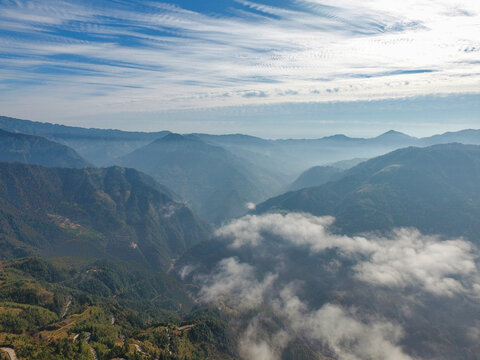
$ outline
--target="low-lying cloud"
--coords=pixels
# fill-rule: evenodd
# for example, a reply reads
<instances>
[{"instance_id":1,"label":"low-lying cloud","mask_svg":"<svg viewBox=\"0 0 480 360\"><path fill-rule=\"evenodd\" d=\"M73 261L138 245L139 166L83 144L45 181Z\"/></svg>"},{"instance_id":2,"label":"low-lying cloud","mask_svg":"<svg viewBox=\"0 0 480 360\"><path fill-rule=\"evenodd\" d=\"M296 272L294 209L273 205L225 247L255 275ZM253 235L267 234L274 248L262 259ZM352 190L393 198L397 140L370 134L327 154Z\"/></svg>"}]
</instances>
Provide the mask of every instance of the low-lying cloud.
<instances>
[{"instance_id":1,"label":"low-lying cloud","mask_svg":"<svg viewBox=\"0 0 480 360\"><path fill-rule=\"evenodd\" d=\"M425 291L438 295L449 296L460 293L477 293L479 285L477 278L478 270L476 262L480 259L477 249L469 242L462 239L442 240L437 236L427 236L414 229L398 229L393 231L388 238L372 235L351 237L332 233L329 229L336 219L332 217L316 217L312 215L299 213L282 214L250 215L234 221L218 230L216 235L230 239L232 248L240 248L244 246L257 247L264 241L266 235L274 236L291 245L310 249L313 254L331 249L337 249L344 257L359 258L353 269L356 278L370 284L398 288L413 286L419 287Z\"/></svg>"},{"instance_id":2,"label":"low-lying cloud","mask_svg":"<svg viewBox=\"0 0 480 360\"><path fill-rule=\"evenodd\" d=\"M304 337L313 341L320 341L326 345L341 359L377 359L406 360L412 358L405 354L397 344L403 338L403 331L401 327L385 320L370 320L366 322L362 322L356 319L355 311L350 309L346 310L340 306L328 303L315 311L309 311L305 304L295 295L291 288L287 287L280 294L280 298L276 305L278 311L286 316L290 325L295 332L300 332Z\"/></svg>"},{"instance_id":3,"label":"low-lying cloud","mask_svg":"<svg viewBox=\"0 0 480 360\"><path fill-rule=\"evenodd\" d=\"M428 311L433 312L419 320L423 330L424 321L430 321L438 310L429 308L429 301L439 301L445 304L457 302L460 297L477 304L480 291L480 279L477 266L479 252L473 244L463 239L443 239L439 236L424 235L414 229L396 229L388 235L364 234L360 236L348 236L335 234L330 230L335 221L333 217L321 217L300 213L249 215L231 222L216 231L216 235L225 248L227 254L209 274L196 274L193 279L200 285L199 300L204 303L229 306L245 321L240 327L239 354L243 359L280 360L290 344L300 341L311 352L310 356L327 355L333 358L352 360L404 360L419 359L419 354L404 345L407 334L404 327L411 329L409 322L415 322L420 312ZM465 324L465 338L472 339L478 335L478 323Z\"/></svg>"},{"instance_id":4,"label":"low-lying cloud","mask_svg":"<svg viewBox=\"0 0 480 360\"><path fill-rule=\"evenodd\" d=\"M262 303L266 293L270 290L273 283L276 278L275 274L267 274L261 282L255 279L254 267L248 264L240 263L236 258L226 258L219 263L217 271L214 275L203 278L203 286L200 292L200 299L204 302L217 302L221 299L227 297L225 300L232 306L243 308L258 306Z\"/></svg>"},{"instance_id":5,"label":"low-lying cloud","mask_svg":"<svg viewBox=\"0 0 480 360\"><path fill-rule=\"evenodd\" d=\"M347 309L335 304L327 303L317 310L313 311L295 295L294 286L286 286L283 290L276 294L276 298L265 297L263 305L271 308L275 311L276 321L282 322L282 328L272 331L269 316L262 313L253 317L241 335L239 343L239 352L242 359L269 360L278 360L282 358L282 353L292 341L301 338L315 348L328 349L329 353L340 359L357 360L365 359L378 360L412 360L410 356L406 354L398 344L402 340L404 333L402 327L384 319L368 319L358 320L355 309ZM258 284L252 284L254 288Z\"/></svg>"}]
</instances>

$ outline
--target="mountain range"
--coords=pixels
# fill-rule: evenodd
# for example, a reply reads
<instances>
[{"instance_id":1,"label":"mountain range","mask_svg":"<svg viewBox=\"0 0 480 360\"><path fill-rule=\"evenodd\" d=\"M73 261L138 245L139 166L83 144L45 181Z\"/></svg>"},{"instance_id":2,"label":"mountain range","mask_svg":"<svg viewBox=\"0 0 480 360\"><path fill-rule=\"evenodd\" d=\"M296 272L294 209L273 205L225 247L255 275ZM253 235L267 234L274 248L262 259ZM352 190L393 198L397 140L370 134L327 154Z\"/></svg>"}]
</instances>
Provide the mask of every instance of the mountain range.
<instances>
[{"instance_id":1,"label":"mountain range","mask_svg":"<svg viewBox=\"0 0 480 360\"><path fill-rule=\"evenodd\" d=\"M393 130L372 138L353 138L341 134L315 139L283 139L273 140L240 134L220 135L198 134L192 134L197 138L209 144L222 147L231 153L253 164L274 174L277 179L285 185L290 183L302 172L314 166L328 165L334 162L357 158L372 158L403 147L412 146L422 147L439 144L456 142L475 145L480 145L480 130L468 129L456 132L449 132L429 137L417 138ZM89 162L97 166L111 164L114 159L121 157L168 134L168 130L148 133L113 130L89 129L23 120L0 116L0 128L7 131L40 136L62 143L74 149Z\"/></svg>"},{"instance_id":2,"label":"mountain range","mask_svg":"<svg viewBox=\"0 0 480 360\"><path fill-rule=\"evenodd\" d=\"M480 145L480 130L466 130L421 138L412 137L393 130L372 138L354 138L343 135L335 135L317 139L287 139L269 140L242 135L196 135L210 143L222 146L238 156L248 158L254 158L256 165L273 170L284 176L290 176L291 181L302 172L314 166L324 165L355 158L370 158L385 154L397 149L410 146L424 147L436 144L458 142L467 144Z\"/></svg>"},{"instance_id":3,"label":"mountain range","mask_svg":"<svg viewBox=\"0 0 480 360\"><path fill-rule=\"evenodd\" d=\"M114 160L114 164L126 167L131 167L150 175L160 183L165 185L188 202L197 214L211 223L219 224L223 221L242 215L246 212L248 203L267 198L280 188L278 180L267 171L259 168L243 159L232 154L221 147L208 144L194 136L185 136L171 133L123 157Z\"/></svg>"},{"instance_id":4,"label":"mountain range","mask_svg":"<svg viewBox=\"0 0 480 360\"><path fill-rule=\"evenodd\" d=\"M392 130L370 140L337 135L320 139L268 140L245 135L174 134L170 132L142 133L76 128L1 117L0 124L0 164L0 345L15 351L21 360L154 359L264 359L287 360L310 359L477 359L480 341L478 314L480 206L480 131L468 130L419 139Z\"/></svg>"},{"instance_id":5,"label":"mountain range","mask_svg":"<svg viewBox=\"0 0 480 360\"><path fill-rule=\"evenodd\" d=\"M100 166L104 165L115 158L126 154L136 149L168 134L168 131L164 131L148 133L140 132L130 132L117 130L97 129L91 129L30 121L0 116L0 129L15 133L39 136L70 147L74 149L84 158L93 165Z\"/></svg>"},{"instance_id":6,"label":"mountain range","mask_svg":"<svg viewBox=\"0 0 480 360\"><path fill-rule=\"evenodd\" d=\"M256 212L261 213L269 211L288 211L307 212L317 216L330 215L336 217L336 225L340 231L350 233L378 230L388 230L394 227L415 227L426 233L439 233L447 235L464 236L477 241L477 235L480 230L480 189L478 185L480 178L480 146L457 144L444 144L424 148L412 147L404 148L364 162L342 173L339 179L323 185L286 193L257 205Z\"/></svg>"},{"instance_id":7,"label":"mountain range","mask_svg":"<svg viewBox=\"0 0 480 360\"><path fill-rule=\"evenodd\" d=\"M172 259L182 254L185 250L208 236L208 228L185 206L172 200L151 178L132 169L113 167L102 169L79 169L51 168L15 163L0 163L0 239L2 250L1 259L37 254L45 256L78 256L98 258L114 258L156 269L167 270Z\"/></svg>"}]
</instances>

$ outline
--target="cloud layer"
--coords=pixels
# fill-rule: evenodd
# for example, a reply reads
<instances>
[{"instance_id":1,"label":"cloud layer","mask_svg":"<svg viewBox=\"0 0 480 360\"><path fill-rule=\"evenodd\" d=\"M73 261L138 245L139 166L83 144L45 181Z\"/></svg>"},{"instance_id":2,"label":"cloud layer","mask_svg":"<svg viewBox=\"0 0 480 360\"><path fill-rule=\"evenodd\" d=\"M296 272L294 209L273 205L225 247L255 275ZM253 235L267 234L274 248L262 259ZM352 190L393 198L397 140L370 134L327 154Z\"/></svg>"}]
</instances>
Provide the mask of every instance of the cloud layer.
<instances>
[{"instance_id":1,"label":"cloud layer","mask_svg":"<svg viewBox=\"0 0 480 360\"><path fill-rule=\"evenodd\" d=\"M254 267L248 264L240 263L236 258L226 258L219 263L217 273L212 276L207 276L200 280L203 284L200 294L200 300L204 302L217 302L224 297L228 304L237 308L248 308L261 305L268 292L272 291L272 285L277 276L273 274L267 274L262 281L256 280Z\"/></svg>"},{"instance_id":2,"label":"cloud layer","mask_svg":"<svg viewBox=\"0 0 480 360\"><path fill-rule=\"evenodd\" d=\"M399 229L394 231L388 239L373 235L352 237L333 234L329 229L335 219L331 217L316 217L312 215L299 213L284 214L248 215L217 230L216 235L232 239L231 248L238 248L245 246L255 247L260 245L267 235L273 235L288 243L298 247L305 247L316 253L336 248L346 257L357 259L357 263L353 268L356 278L371 284L395 288L419 287L426 291L437 295L450 296L463 293L475 295L480 287L477 264L479 257L478 251L470 242L460 239L441 241L439 237L423 235L414 229Z\"/></svg>"},{"instance_id":3,"label":"cloud layer","mask_svg":"<svg viewBox=\"0 0 480 360\"><path fill-rule=\"evenodd\" d=\"M299 300L290 289L286 288L282 291L277 309L280 313L285 314L294 331L300 332L308 339L325 343L341 359L372 359L407 360L412 358L405 354L397 344L403 336L403 331L400 326L391 323L385 320L370 320L366 323L357 320L354 311L344 309L338 305L326 304L316 311L309 311L303 302Z\"/></svg>"},{"instance_id":4,"label":"cloud layer","mask_svg":"<svg viewBox=\"0 0 480 360\"><path fill-rule=\"evenodd\" d=\"M212 270L204 271L197 267L192 279L200 285L199 301L233 309L246 323L240 330L239 354L245 359L279 360L291 344L298 341L314 354L327 354L334 358L350 360L371 359L402 360L421 359L418 349L442 346L453 339L449 332L455 332L454 339L463 332L468 341L477 341L478 323L470 315L477 310L480 291L480 278L478 270L479 252L473 244L462 239L445 239L435 236L426 236L414 229L396 229L386 237L368 233L361 236L344 236L332 233L333 217L320 217L299 213L278 214L249 215L231 222L216 231L220 247L225 246L224 256ZM425 326L432 326L426 339L417 340L417 331L425 332ZM466 306L464 312L450 307ZM452 310L460 317L454 320Z\"/></svg>"},{"instance_id":5,"label":"cloud layer","mask_svg":"<svg viewBox=\"0 0 480 360\"><path fill-rule=\"evenodd\" d=\"M154 1L138 3L123 1L78 2L65 0L33 1L24 0L8 1L0 1L0 44L2 48L0 78L1 106L8 112L14 112L28 104L32 114L52 114L52 98L57 111L68 110L84 115L128 111L152 111L289 102L351 101L433 94L477 93L480 70L480 31L478 25L480 10L477 0L463 0L455 2L430 0L401 2L376 0L358 2L350 0L292 0L288 6L268 6L261 3L239 0L220 12L196 12L170 3Z\"/></svg>"}]
</instances>

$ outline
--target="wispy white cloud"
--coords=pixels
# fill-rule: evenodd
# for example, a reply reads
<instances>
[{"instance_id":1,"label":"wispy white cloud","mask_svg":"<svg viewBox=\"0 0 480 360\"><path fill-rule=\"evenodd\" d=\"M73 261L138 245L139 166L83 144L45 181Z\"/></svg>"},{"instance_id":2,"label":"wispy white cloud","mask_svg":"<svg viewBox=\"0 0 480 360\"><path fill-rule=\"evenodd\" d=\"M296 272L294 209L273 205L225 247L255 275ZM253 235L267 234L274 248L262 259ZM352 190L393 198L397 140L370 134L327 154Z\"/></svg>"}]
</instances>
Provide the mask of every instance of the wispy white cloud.
<instances>
[{"instance_id":1,"label":"wispy white cloud","mask_svg":"<svg viewBox=\"0 0 480 360\"><path fill-rule=\"evenodd\" d=\"M280 313L285 315L295 331L303 334L306 338L324 343L341 359L349 359L353 360L368 359L411 360L412 358L406 354L398 344L403 336L403 330L400 326L383 319L370 319L366 322L359 321L356 317L355 311L351 309L345 309L338 305L327 303L317 310L311 311L295 294L291 287L286 287L281 292L276 304L276 310Z\"/></svg>"},{"instance_id":2,"label":"wispy white cloud","mask_svg":"<svg viewBox=\"0 0 480 360\"><path fill-rule=\"evenodd\" d=\"M470 242L460 239L455 239L442 241L437 237L424 235L413 229L397 229L388 237L379 237L374 235L350 237L331 233L330 228L334 221L333 217L317 217L312 215L299 213L250 215L233 221L216 231L216 235L230 239L232 248L240 248L245 246L254 247L260 246L265 241L265 235L276 236L281 240L299 247L307 247L313 254L331 249L337 249L346 257L358 259L353 269L356 278L370 284L402 289L409 287L420 288L424 291L441 296L453 296L457 294L468 294L475 297L480 295L480 278L477 266L479 259L479 252Z\"/></svg>"},{"instance_id":3,"label":"wispy white cloud","mask_svg":"<svg viewBox=\"0 0 480 360\"><path fill-rule=\"evenodd\" d=\"M53 111L41 107L49 97L54 99L63 108L77 108L82 115L127 111L153 111L286 102L349 101L424 95L478 92L480 65L480 7L475 0L447 1L424 0L399 2L379 0L357 1L304 0L292 1L295 6L287 9L249 1L238 1L238 7L227 14L202 14L168 3L150 2L137 7L130 2L21 1L0 3L0 31L2 79L9 81L4 84L0 104L5 111L13 112L26 103L33 112L53 115Z\"/></svg>"},{"instance_id":4,"label":"wispy white cloud","mask_svg":"<svg viewBox=\"0 0 480 360\"><path fill-rule=\"evenodd\" d=\"M236 258L227 258L218 263L218 270L214 276L208 276L203 279L203 286L200 292L200 300L204 302L217 302L223 297L226 302L230 305L239 308L249 308L258 306L263 302L266 293L270 291L272 285L276 278L275 274L266 274L265 278L261 281L257 281L255 275L255 268L249 264L240 263Z\"/></svg>"},{"instance_id":5,"label":"wispy white cloud","mask_svg":"<svg viewBox=\"0 0 480 360\"><path fill-rule=\"evenodd\" d=\"M400 326L382 319L369 319L363 322L357 319L355 311L351 309L345 309L338 305L327 303L317 310L311 311L287 286L279 295L273 306L279 317L285 321L284 329L274 332L270 329L261 326L261 316L254 318L250 321L246 330L241 334L239 352L243 359L277 360L282 359L282 353L291 341L300 336L316 346L320 344L329 349L328 354L333 355L339 359L358 360L362 359L383 360L413 360L398 344L403 337L403 330Z\"/></svg>"},{"instance_id":6,"label":"wispy white cloud","mask_svg":"<svg viewBox=\"0 0 480 360\"><path fill-rule=\"evenodd\" d=\"M434 347L443 345L452 324L443 323L450 315L447 304L457 304L467 299L477 308L480 291L480 278L477 265L480 259L478 249L471 243L462 239L445 240L435 236L426 236L413 229L399 229L384 237L373 234L352 237L337 235L330 231L334 218L295 213L248 216L235 220L219 229L216 234L227 249L225 258L213 269L203 274L201 270L191 278L201 286L199 301L232 308L246 326L239 325L239 353L243 359L279 360L291 342L300 340L314 354L326 354L334 358L354 360L367 359L409 360L432 357L431 350L419 351L417 345L424 342L415 338L419 331L425 331L426 319L431 320L428 345ZM474 317L454 331L462 331L472 344L479 338L478 322ZM309 265L302 269L302 262ZM465 316L471 316L468 309Z\"/></svg>"}]
</instances>

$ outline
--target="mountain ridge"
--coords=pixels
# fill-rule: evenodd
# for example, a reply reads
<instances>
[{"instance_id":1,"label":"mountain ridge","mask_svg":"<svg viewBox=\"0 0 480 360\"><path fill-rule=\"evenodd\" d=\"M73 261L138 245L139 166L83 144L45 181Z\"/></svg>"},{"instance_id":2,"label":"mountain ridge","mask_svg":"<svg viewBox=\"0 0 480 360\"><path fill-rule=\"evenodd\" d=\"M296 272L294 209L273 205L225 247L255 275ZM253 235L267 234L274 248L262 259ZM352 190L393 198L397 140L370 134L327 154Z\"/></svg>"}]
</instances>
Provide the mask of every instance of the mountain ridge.
<instances>
[{"instance_id":1,"label":"mountain ridge","mask_svg":"<svg viewBox=\"0 0 480 360\"><path fill-rule=\"evenodd\" d=\"M159 139L123 157L117 159L113 163L118 165L135 168L152 176L159 182L170 188L177 194L190 203L192 207L198 215L213 223L218 224L227 219L242 215L247 211L246 204L260 198L267 198L266 187L275 183L275 179L260 171L256 174L252 170L254 166L237 157L222 147L206 143L196 137L184 136L177 134L170 134L163 138Z\"/></svg>"},{"instance_id":2,"label":"mountain ridge","mask_svg":"<svg viewBox=\"0 0 480 360\"><path fill-rule=\"evenodd\" d=\"M480 191L477 185L480 180L480 146L454 143L430 146L425 148L411 147L398 150L366 161L344 172L338 180L319 186L286 193L257 205L255 212L260 213L271 211L299 211L308 212L318 216L328 215L335 216L337 229L349 233L378 230L388 230L394 227L410 226L415 227L426 233L440 232L445 235L463 236L474 239L476 231L480 231L480 224L476 215L480 216ZM449 216L451 209L456 209L453 215Z\"/></svg>"},{"instance_id":3,"label":"mountain ridge","mask_svg":"<svg viewBox=\"0 0 480 360\"><path fill-rule=\"evenodd\" d=\"M27 120L23 120L2 116L0 116L0 128L10 132L16 132L31 135L41 136L53 141L69 146L75 150L88 161L97 166L101 166L113 159L117 157L128 153L152 141L169 133L168 131L152 132L133 132L111 129L103 129L75 127L44 122L44 123Z\"/></svg>"},{"instance_id":4,"label":"mountain ridge","mask_svg":"<svg viewBox=\"0 0 480 360\"><path fill-rule=\"evenodd\" d=\"M54 134L58 132L47 129L48 128L56 128L66 130L71 130L85 132L96 132L105 134L110 133L128 136L144 136L150 139L159 138L172 132L166 130L160 131L131 131L115 129L89 128L73 126L21 119L0 115L0 129L17 128L22 128L19 124L24 124L23 128L30 129L23 132L24 134L33 135L31 132L36 131L40 134L41 132ZM192 135L200 137L206 136L210 137L229 138L256 140L268 142L295 140L314 140L331 139L336 137L345 139L360 140L370 140L387 135L404 136L415 139L422 140L449 135L453 135L460 134L464 132L480 132L480 129L469 128L456 131L448 131L443 133L422 137L415 137L399 131L392 129L371 137L351 137L342 133L329 135L317 138L289 138L267 139L256 136L246 134L238 133L223 134L219 135L202 133L186 133L182 135ZM41 130L36 130L36 128L44 128Z\"/></svg>"},{"instance_id":5,"label":"mountain ridge","mask_svg":"<svg viewBox=\"0 0 480 360\"><path fill-rule=\"evenodd\" d=\"M185 205L175 202L157 187L151 178L135 170L117 167L80 169L48 168L39 166L16 163L0 163L0 241L4 250L1 258L17 257L32 254L40 254L52 256L77 255L98 258L115 258L158 269L167 269L172 259L178 256L187 248L208 237L209 230Z\"/></svg>"},{"instance_id":6,"label":"mountain ridge","mask_svg":"<svg viewBox=\"0 0 480 360\"><path fill-rule=\"evenodd\" d=\"M54 167L62 167L81 168L93 166L85 160L74 150L64 145L49 140L39 136L29 135L18 133L12 133L0 129L0 162L21 162L30 164Z\"/></svg>"}]
</instances>

